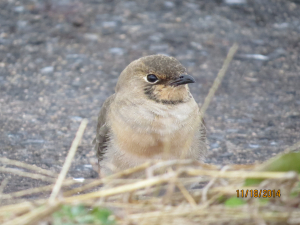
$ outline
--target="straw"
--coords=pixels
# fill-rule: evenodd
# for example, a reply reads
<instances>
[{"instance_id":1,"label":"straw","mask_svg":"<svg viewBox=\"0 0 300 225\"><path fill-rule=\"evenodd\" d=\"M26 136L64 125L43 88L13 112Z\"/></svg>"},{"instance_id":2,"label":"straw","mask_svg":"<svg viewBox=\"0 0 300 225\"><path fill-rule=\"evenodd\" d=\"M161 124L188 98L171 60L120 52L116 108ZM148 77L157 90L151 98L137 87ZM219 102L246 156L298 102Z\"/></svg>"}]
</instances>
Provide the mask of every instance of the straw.
<instances>
[{"instance_id":1,"label":"straw","mask_svg":"<svg viewBox=\"0 0 300 225\"><path fill-rule=\"evenodd\" d=\"M83 134L88 122L87 119L83 119L77 132L76 135L75 139L73 141L70 149L64 164L60 174L59 175L55 185L50 196L49 201L50 203L54 203L54 201L58 194L60 190L64 180L71 165L72 161L74 157L83 135Z\"/></svg>"}]
</instances>

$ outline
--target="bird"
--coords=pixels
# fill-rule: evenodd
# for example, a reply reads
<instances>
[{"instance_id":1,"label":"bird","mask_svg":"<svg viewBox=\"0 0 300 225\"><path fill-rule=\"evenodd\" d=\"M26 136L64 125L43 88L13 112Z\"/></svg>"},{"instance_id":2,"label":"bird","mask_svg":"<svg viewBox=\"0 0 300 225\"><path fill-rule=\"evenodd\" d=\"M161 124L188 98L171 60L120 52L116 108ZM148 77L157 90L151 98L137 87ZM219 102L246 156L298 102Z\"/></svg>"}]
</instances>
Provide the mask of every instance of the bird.
<instances>
[{"instance_id":1,"label":"bird","mask_svg":"<svg viewBox=\"0 0 300 225\"><path fill-rule=\"evenodd\" d=\"M113 173L137 166L151 160L162 160L191 159L203 162L207 149L206 127L202 118L200 109L189 90L188 83L195 83L195 79L190 75L187 74L186 69L176 58L164 55L148 55L140 58L130 63L121 73L118 79L115 89L115 93L106 99L101 108L98 117L96 136L93 142L94 143L99 165L100 177L108 176Z\"/></svg>"}]
</instances>

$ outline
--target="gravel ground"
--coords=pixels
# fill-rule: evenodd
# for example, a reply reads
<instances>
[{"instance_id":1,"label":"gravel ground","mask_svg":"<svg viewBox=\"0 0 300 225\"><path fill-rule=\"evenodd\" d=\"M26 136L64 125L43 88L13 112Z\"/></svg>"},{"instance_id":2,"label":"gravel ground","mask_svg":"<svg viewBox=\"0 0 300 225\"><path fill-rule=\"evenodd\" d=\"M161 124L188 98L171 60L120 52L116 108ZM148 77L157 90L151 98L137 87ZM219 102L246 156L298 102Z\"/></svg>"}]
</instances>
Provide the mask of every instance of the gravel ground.
<instances>
[{"instance_id":1,"label":"gravel ground","mask_svg":"<svg viewBox=\"0 0 300 225\"><path fill-rule=\"evenodd\" d=\"M70 171L70 176L77 177L93 178L98 176L90 167L90 162L96 159L91 143L95 134L97 115L103 102L113 91L120 72L133 60L146 55L162 53L177 57L198 82L189 86L195 98L201 105L221 66L228 50L234 42L238 42L240 48L207 112L206 119L210 149L207 159L208 163L225 165L231 163L244 164L266 160L300 140L300 9L299 1L277 0L256 0L242 1L238 4L231 4L229 0L220 0L150 1L145 0L127 1L87 0L83 1L69 0L30 1L0 0L0 156L18 160L57 172L61 169L64 160L82 118L88 118L89 123L82 142ZM0 174L0 183L5 177L10 180L4 191L11 192L41 185L42 182L7 174Z\"/></svg>"}]
</instances>

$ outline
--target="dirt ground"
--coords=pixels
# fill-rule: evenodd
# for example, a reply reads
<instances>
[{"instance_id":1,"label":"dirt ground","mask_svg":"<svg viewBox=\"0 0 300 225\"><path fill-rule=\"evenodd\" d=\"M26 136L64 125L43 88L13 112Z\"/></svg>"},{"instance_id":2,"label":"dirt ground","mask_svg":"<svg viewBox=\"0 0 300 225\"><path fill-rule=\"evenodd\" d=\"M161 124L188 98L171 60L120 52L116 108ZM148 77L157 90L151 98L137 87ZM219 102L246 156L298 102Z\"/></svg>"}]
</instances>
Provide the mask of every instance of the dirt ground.
<instances>
[{"instance_id":1,"label":"dirt ground","mask_svg":"<svg viewBox=\"0 0 300 225\"><path fill-rule=\"evenodd\" d=\"M228 71L205 116L210 149L206 162L225 165L231 163L243 164L263 161L275 155L300 140L300 2L284 0L250 0L235 4L220 0L151 1L147 0L125 1L92 0L78 1L0 0L0 157L18 160L57 172L61 170L66 155L82 118L87 118L89 123L81 145L75 157L69 176L74 177L94 178L98 176L90 166L90 160L96 159L91 142L95 135L97 115L103 102L113 91L120 72L133 60L146 55L162 53L176 57L196 79L197 83L190 86L193 95L199 104L203 103L204 99L226 56L228 50L235 41L239 44L239 50ZM0 182L6 177L10 181L3 192L11 192L38 186L43 182L0 173Z\"/></svg>"}]
</instances>

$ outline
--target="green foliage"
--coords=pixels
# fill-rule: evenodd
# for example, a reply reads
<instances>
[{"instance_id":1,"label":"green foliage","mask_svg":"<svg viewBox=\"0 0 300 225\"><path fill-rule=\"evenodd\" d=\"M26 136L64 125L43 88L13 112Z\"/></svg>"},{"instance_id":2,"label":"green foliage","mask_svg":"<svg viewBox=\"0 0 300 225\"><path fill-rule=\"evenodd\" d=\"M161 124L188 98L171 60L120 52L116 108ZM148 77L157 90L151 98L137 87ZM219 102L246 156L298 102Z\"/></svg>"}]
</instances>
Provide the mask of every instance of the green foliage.
<instances>
[{"instance_id":1,"label":"green foliage","mask_svg":"<svg viewBox=\"0 0 300 225\"><path fill-rule=\"evenodd\" d=\"M295 171L300 174L300 151L298 152L291 152L286 154L280 155L267 161L267 162L262 164L262 166L257 170L260 171L265 171L282 172ZM246 179L244 185L247 186L253 186L259 184L264 179Z\"/></svg>"},{"instance_id":2,"label":"green foliage","mask_svg":"<svg viewBox=\"0 0 300 225\"><path fill-rule=\"evenodd\" d=\"M103 208L99 208L97 207L90 210L85 207L81 205L72 206L68 205L63 205L60 210L54 213L53 214L53 225L72 225L89 224L110 225L115 224L115 220L111 217L112 214L110 210Z\"/></svg>"},{"instance_id":3,"label":"green foliage","mask_svg":"<svg viewBox=\"0 0 300 225\"><path fill-rule=\"evenodd\" d=\"M240 198L234 197L230 197L232 198L227 199L224 204L225 206L230 207L235 207L240 206L246 204L246 201Z\"/></svg>"},{"instance_id":4,"label":"green foliage","mask_svg":"<svg viewBox=\"0 0 300 225\"><path fill-rule=\"evenodd\" d=\"M96 220L101 222L101 224L106 225L110 225L115 223L115 221L114 220L110 220L111 211L107 209L103 208L102 209L98 208L94 208L91 213L92 213L92 214Z\"/></svg>"},{"instance_id":5,"label":"green foliage","mask_svg":"<svg viewBox=\"0 0 300 225\"><path fill-rule=\"evenodd\" d=\"M227 198L223 195L222 195L217 198L217 199L219 203L221 203L225 202Z\"/></svg>"},{"instance_id":6,"label":"green foliage","mask_svg":"<svg viewBox=\"0 0 300 225\"><path fill-rule=\"evenodd\" d=\"M299 181L297 185L291 193L291 197L295 198L299 196L300 196L300 183Z\"/></svg>"}]
</instances>

